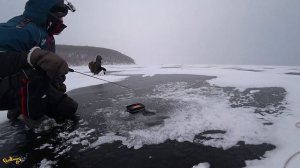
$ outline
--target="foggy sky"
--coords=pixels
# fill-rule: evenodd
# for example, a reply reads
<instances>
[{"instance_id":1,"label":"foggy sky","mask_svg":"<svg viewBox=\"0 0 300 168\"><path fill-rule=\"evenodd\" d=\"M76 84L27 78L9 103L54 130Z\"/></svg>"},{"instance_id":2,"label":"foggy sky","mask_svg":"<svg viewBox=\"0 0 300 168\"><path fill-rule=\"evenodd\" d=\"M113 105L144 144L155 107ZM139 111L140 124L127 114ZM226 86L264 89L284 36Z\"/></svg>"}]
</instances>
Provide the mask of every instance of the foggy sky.
<instances>
[{"instance_id":1,"label":"foggy sky","mask_svg":"<svg viewBox=\"0 0 300 168\"><path fill-rule=\"evenodd\" d=\"M94 46L115 49L133 58L139 64L165 64L169 63L184 64L252 64L277 65L300 65L300 0L69 0L76 6L77 11L68 15L64 20L68 27L61 35L56 37L57 44L64 44ZM0 22L6 21L11 17L22 13L26 0L0 0Z\"/></svg>"}]
</instances>

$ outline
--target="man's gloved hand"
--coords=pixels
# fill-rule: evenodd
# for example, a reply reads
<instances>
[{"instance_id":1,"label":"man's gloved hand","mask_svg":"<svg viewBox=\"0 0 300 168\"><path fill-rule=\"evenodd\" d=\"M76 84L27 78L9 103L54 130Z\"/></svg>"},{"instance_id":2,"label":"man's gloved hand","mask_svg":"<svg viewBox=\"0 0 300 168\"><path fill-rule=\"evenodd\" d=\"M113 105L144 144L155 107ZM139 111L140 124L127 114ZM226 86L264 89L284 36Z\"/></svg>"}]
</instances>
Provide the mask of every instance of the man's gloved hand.
<instances>
[{"instance_id":1,"label":"man's gloved hand","mask_svg":"<svg viewBox=\"0 0 300 168\"><path fill-rule=\"evenodd\" d=\"M53 83L52 85L59 91L65 93L67 88L65 84L63 83Z\"/></svg>"},{"instance_id":2,"label":"man's gloved hand","mask_svg":"<svg viewBox=\"0 0 300 168\"><path fill-rule=\"evenodd\" d=\"M66 88L67 89L65 84L64 83L65 79L66 81L66 77L67 76L64 75L60 76L56 78L52 81L52 85L58 90L64 93L66 92Z\"/></svg>"},{"instance_id":3,"label":"man's gloved hand","mask_svg":"<svg viewBox=\"0 0 300 168\"><path fill-rule=\"evenodd\" d=\"M40 49L39 47L35 47L31 49L27 57L27 60L30 65L36 67L38 67L45 71L47 75L52 81L59 77L63 76L68 73L69 68L68 65L64 59L57 55L52 52Z\"/></svg>"}]
</instances>

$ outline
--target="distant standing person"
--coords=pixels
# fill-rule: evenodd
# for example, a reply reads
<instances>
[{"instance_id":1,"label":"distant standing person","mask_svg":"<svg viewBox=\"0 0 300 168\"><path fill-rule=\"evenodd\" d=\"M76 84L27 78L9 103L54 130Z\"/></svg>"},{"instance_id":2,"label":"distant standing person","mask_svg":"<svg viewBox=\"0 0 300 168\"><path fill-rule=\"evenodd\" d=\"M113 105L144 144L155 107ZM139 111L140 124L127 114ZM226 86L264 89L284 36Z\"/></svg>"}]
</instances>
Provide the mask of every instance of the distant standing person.
<instances>
[{"instance_id":1,"label":"distant standing person","mask_svg":"<svg viewBox=\"0 0 300 168\"><path fill-rule=\"evenodd\" d=\"M89 68L91 72L95 75L98 74L103 70L104 75L106 72L106 68L102 67L102 58L99 54L98 56L97 54L96 61L91 61L89 64Z\"/></svg>"}]
</instances>

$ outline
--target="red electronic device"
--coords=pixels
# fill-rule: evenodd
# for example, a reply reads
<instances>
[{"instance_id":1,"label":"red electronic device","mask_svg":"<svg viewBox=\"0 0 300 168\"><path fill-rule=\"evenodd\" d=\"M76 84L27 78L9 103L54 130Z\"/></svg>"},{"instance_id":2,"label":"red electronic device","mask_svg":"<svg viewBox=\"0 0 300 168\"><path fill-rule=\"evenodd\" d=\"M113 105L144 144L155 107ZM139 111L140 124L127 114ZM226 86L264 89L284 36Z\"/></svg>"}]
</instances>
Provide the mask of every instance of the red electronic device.
<instances>
[{"instance_id":1,"label":"red electronic device","mask_svg":"<svg viewBox=\"0 0 300 168\"><path fill-rule=\"evenodd\" d=\"M127 112L131 113L132 114L133 114L145 111L145 105L144 105L140 103L136 103L134 104L133 104L126 106Z\"/></svg>"}]
</instances>

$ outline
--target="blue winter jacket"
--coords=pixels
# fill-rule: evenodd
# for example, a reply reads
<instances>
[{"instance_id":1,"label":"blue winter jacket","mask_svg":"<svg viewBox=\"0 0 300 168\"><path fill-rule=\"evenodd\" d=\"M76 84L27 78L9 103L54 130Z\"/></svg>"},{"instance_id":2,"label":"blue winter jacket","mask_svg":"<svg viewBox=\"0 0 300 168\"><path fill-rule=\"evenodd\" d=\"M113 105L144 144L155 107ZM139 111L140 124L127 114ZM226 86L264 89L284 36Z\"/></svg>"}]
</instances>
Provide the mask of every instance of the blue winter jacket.
<instances>
[{"instance_id":1,"label":"blue winter jacket","mask_svg":"<svg viewBox=\"0 0 300 168\"><path fill-rule=\"evenodd\" d=\"M38 46L43 49L55 52L55 42L53 37L47 35L47 21L49 12L51 8L61 0L29 0L26 4L24 13L11 19L6 23L0 23L0 51L26 52L30 50L33 46ZM26 24L25 18L30 21Z\"/></svg>"}]
</instances>

